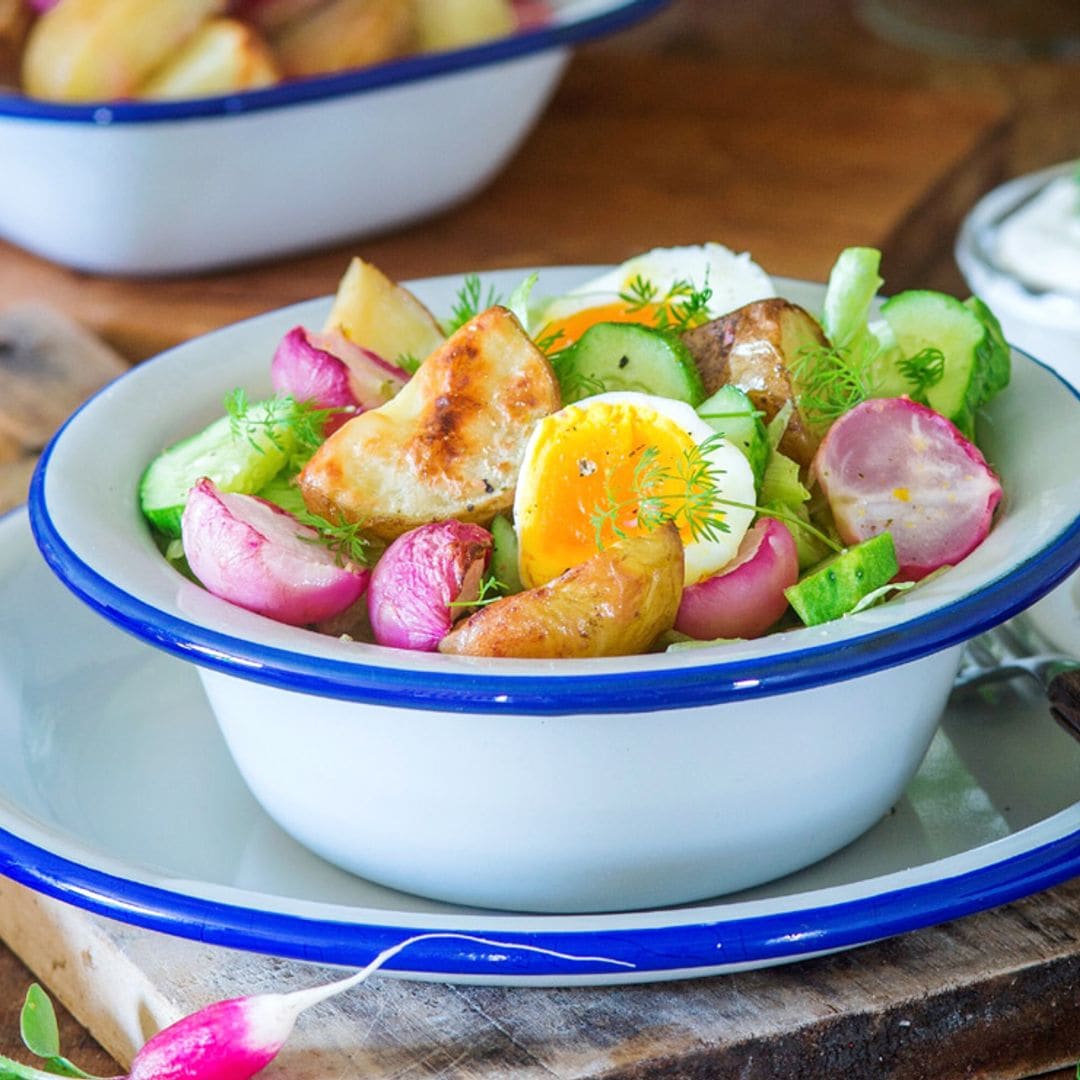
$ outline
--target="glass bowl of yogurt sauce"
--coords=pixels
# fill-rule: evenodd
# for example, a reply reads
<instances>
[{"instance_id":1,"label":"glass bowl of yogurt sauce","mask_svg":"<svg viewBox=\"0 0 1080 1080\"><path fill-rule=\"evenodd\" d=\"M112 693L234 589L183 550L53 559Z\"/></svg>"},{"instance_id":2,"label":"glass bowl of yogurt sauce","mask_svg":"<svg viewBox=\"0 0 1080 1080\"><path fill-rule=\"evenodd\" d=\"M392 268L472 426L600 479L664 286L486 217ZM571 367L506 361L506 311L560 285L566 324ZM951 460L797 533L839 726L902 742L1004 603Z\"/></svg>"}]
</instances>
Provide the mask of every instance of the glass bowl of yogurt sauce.
<instances>
[{"instance_id":1,"label":"glass bowl of yogurt sauce","mask_svg":"<svg viewBox=\"0 0 1080 1080\"><path fill-rule=\"evenodd\" d=\"M956 242L956 260L970 288L989 305L1001 321L1007 340L1055 369L1075 386L1080 388L1080 161L1068 162L1014 179L989 192L977 203L964 222Z\"/></svg>"}]
</instances>

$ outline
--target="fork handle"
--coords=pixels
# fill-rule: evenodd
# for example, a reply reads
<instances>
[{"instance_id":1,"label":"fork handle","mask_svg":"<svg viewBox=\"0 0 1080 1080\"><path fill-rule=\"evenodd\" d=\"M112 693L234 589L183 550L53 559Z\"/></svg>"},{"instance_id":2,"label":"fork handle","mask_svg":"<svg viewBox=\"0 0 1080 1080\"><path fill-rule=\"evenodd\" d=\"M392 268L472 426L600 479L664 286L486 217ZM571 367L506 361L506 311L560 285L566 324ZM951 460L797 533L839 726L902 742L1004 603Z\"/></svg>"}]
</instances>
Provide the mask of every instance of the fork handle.
<instances>
[{"instance_id":1,"label":"fork handle","mask_svg":"<svg viewBox=\"0 0 1080 1080\"><path fill-rule=\"evenodd\" d=\"M1076 739L1080 740L1080 668L1059 673L1050 681L1047 690L1051 714L1061 727Z\"/></svg>"}]
</instances>

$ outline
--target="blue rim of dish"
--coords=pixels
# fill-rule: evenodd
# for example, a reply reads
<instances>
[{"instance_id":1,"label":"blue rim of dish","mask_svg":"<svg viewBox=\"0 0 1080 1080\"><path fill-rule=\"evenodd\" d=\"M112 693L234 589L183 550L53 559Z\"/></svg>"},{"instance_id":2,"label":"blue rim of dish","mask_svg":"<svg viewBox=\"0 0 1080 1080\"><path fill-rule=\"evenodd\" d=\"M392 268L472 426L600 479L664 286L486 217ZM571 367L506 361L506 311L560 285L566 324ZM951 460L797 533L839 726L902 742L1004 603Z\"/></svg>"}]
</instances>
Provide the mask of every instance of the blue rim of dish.
<instances>
[{"instance_id":1,"label":"blue rim of dish","mask_svg":"<svg viewBox=\"0 0 1080 1080\"><path fill-rule=\"evenodd\" d=\"M94 126L228 116L354 95L406 83L415 83L443 75L468 71L617 32L663 8L671 0L624 0L597 14L582 19L551 23L478 45L445 52L420 55L342 73L288 81L272 87L229 95L176 101L134 102L129 101L65 104L35 100L19 94L0 94L0 116L29 120L86 124Z\"/></svg>"},{"instance_id":2,"label":"blue rim of dish","mask_svg":"<svg viewBox=\"0 0 1080 1080\"><path fill-rule=\"evenodd\" d=\"M316 963L363 966L384 949L418 934L477 935L502 944L557 951L582 960L500 948L478 949L475 943L445 937L416 943L385 966L387 970L415 976L564 981L606 975L619 982L666 972L692 976L730 965L772 963L863 945L989 909L1060 884L1080 873L1080 832L1075 831L1034 848L971 870L838 902L813 904L814 891L804 893L809 905L725 920L719 904L671 910L667 925L596 927L596 921L624 921L617 915L571 916L470 913L394 925L392 912L386 922L350 922L247 907L193 896L111 874L53 853L0 828L0 873L21 884L83 909L136 926L214 945ZM498 923L534 919L539 929L501 929ZM573 921L595 924L579 930L559 926Z\"/></svg>"},{"instance_id":3,"label":"blue rim of dish","mask_svg":"<svg viewBox=\"0 0 1080 1080\"><path fill-rule=\"evenodd\" d=\"M489 714L561 715L587 713L625 713L630 702L636 712L704 706L815 688L906 663L962 642L1010 618L1047 593L1080 563L1080 513L1054 540L1011 571L972 594L900 624L841 641L792 650L783 654L635 672L511 676L493 660L491 673L439 665L425 671L314 656L232 637L160 611L98 574L66 544L52 520L45 495L45 476L52 453L80 409L55 435L43 453L31 482L28 511L35 540L47 563L74 594L117 626L147 643L200 666L280 688L375 705L457 712L477 711Z\"/></svg>"}]
</instances>

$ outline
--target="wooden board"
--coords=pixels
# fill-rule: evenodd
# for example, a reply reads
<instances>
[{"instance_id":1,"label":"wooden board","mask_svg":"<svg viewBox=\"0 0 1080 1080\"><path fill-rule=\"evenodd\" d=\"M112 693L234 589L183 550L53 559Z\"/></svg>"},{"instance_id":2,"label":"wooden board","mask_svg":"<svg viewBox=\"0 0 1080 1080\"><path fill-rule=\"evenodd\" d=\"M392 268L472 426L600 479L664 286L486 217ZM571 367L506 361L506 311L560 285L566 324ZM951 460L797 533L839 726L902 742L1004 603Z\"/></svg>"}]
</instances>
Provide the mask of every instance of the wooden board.
<instances>
[{"instance_id":1,"label":"wooden board","mask_svg":"<svg viewBox=\"0 0 1080 1080\"><path fill-rule=\"evenodd\" d=\"M454 1077L469 1080L658 1080L681 1078L773 1080L778 1077L890 1077L899 1080L1024 1077L1080 1059L1080 881L1011 906L850 952L776 969L685 982L618 988L535 989L444 986L378 978L302 1017L292 1038L265 1077L322 1080L329 1077L414 1078ZM328 981L341 973L182 941L91 916L7 882L0 884L0 933L121 1063L160 1025L220 998L262 991L280 991Z\"/></svg>"}]
</instances>

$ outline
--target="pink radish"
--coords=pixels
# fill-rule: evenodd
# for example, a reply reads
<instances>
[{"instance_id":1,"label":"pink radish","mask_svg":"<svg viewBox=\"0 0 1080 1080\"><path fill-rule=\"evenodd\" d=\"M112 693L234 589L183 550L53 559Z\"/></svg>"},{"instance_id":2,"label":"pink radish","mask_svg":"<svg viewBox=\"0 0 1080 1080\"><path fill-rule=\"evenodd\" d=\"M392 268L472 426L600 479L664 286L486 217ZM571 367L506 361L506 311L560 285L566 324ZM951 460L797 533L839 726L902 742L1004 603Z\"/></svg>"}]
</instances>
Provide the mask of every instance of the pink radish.
<instances>
[{"instance_id":1,"label":"pink radish","mask_svg":"<svg viewBox=\"0 0 1080 1080\"><path fill-rule=\"evenodd\" d=\"M327 435L345 422L352 414L379 407L391 399L409 379L408 373L369 350L355 344L339 331L315 333L299 325L288 332L279 344L271 362L271 381L277 393L290 395L299 401L313 401L318 407L350 410L332 417L325 428Z\"/></svg>"},{"instance_id":2,"label":"pink radish","mask_svg":"<svg viewBox=\"0 0 1080 1080\"><path fill-rule=\"evenodd\" d=\"M337 982L288 993L264 994L215 1003L156 1033L135 1056L127 1080L249 1080L275 1057L291 1033L299 1014L307 1008L354 988L408 946L432 939L454 939L508 951L525 951L577 962L596 962L632 968L633 963L596 956L576 956L534 946L495 941L473 935L448 932L417 934L384 950L363 969Z\"/></svg>"},{"instance_id":3,"label":"pink radish","mask_svg":"<svg viewBox=\"0 0 1080 1080\"><path fill-rule=\"evenodd\" d=\"M305 625L328 619L346 609L362 595L370 576L369 570L349 564L340 565L334 554L319 542L319 534L281 508L255 496L220 492L209 478L202 478L192 487L180 523L185 554L192 571L209 592L249 610L292 625Z\"/></svg>"},{"instance_id":4,"label":"pink radish","mask_svg":"<svg viewBox=\"0 0 1080 1080\"><path fill-rule=\"evenodd\" d=\"M887 530L893 535L901 580L916 580L941 567L957 563L981 543L990 530L994 511L1002 495L1002 486L980 452L946 417L906 397L864 401L835 422L820 445L811 467L827 499L841 537L849 546Z\"/></svg>"},{"instance_id":5,"label":"pink radish","mask_svg":"<svg viewBox=\"0 0 1080 1080\"><path fill-rule=\"evenodd\" d=\"M374 568L368 595L369 614L376 641L384 645L422 651L434 651L457 619L469 612L466 603L478 597L481 581L492 553L492 534L479 526L451 520L422 526L400 536L390 544Z\"/></svg>"},{"instance_id":6,"label":"pink radish","mask_svg":"<svg viewBox=\"0 0 1080 1080\"><path fill-rule=\"evenodd\" d=\"M776 623L789 606L783 591L797 582L799 570L796 543L786 525L772 518L761 518L746 533L733 560L718 573L685 588L676 618L675 630L701 640L728 638L752 638L762 635Z\"/></svg>"}]
</instances>

